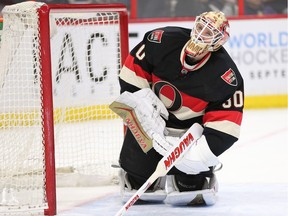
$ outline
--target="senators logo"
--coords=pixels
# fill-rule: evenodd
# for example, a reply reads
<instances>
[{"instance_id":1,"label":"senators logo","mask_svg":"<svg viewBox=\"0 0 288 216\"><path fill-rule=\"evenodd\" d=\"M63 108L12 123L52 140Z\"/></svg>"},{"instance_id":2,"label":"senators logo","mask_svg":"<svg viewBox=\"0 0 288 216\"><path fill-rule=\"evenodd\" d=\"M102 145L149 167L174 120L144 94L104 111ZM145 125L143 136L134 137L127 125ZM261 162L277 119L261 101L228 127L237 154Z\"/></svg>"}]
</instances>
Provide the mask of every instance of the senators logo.
<instances>
[{"instance_id":1,"label":"senators logo","mask_svg":"<svg viewBox=\"0 0 288 216\"><path fill-rule=\"evenodd\" d=\"M207 105L207 102L195 97L189 95L179 91L176 86L175 86L168 82L164 81L156 81L153 86L153 90L163 103L169 112L173 114L177 119L181 120L185 120L200 116L202 116Z\"/></svg>"},{"instance_id":2,"label":"senators logo","mask_svg":"<svg viewBox=\"0 0 288 216\"><path fill-rule=\"evenodd\" d=\"M180 109L182 107L183 103L181 94L177 88L169 83L164 81L160 81L162 82L158 82L153 86L155 94L159 97L169 111L176 111Z\"/></svg>"}]
</instances>

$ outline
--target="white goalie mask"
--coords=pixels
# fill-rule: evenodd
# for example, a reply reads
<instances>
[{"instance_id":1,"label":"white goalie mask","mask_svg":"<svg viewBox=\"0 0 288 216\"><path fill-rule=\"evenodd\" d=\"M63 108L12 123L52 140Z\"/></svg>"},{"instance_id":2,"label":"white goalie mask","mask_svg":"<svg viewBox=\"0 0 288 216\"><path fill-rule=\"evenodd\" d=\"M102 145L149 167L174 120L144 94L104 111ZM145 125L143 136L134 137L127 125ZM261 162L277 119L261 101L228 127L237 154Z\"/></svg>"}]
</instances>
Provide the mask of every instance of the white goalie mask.
<instances>
[{"instance_id":1,"label":"white goalie mask","mask_svg":"<svg viewBox=\"0 0 288 216\"><path fill-rule=\"evenodd\" d=\"M203 13L196 17L195 23L191 33L191 38L188 42L185 48L185 52L187 56L195 57L203 53L216 51L221 48L221 47L229 38L229 25L228 21L225 16L224 13L211 11L212 12L207 12Z\"/></svg>"}]
</instances>

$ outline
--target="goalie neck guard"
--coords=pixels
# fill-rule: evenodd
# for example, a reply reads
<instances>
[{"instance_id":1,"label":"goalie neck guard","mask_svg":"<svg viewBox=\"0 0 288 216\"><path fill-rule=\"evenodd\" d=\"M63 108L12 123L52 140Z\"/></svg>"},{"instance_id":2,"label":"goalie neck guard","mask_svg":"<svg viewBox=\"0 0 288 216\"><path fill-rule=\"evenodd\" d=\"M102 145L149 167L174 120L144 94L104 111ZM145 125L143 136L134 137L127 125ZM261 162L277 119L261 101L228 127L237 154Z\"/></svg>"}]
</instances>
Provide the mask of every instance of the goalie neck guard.
<instances>
[{"instance_id":1,"label":"goalie neck guard","mask_svg":"<svg viewBox=\"0 0 288 216\"><path fill-rule=\"evenodd\" d=\"M187 56L194 57L198 56L204 53L216 51L222 47L229 38L229 25L228 21L225 16L224 13L211 11L212 12L205 12L196 17L195 23L191 33L191 38L188 42L185 48L185 52Z\"/></svg>"}]
</instances>

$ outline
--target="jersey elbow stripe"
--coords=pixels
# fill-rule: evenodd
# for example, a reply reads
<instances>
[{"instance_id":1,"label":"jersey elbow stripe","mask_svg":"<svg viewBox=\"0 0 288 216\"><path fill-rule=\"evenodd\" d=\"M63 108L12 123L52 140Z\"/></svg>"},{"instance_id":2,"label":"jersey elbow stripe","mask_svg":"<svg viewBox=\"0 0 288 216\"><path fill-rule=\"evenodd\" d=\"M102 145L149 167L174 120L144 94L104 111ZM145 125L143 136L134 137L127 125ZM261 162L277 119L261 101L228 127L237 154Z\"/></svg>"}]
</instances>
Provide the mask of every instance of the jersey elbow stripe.
<instances>
[{"instance_id":1,"label":"jersey elbow stripe","mask_svg":"<svg viewBox=\"0 0 288 216\"><path fill-rule=\"evenodd\" d=\"M227 110L229 111L211 111L206 113L203 118L203 123L218 121L222 121L226 120L234 123L238 125L241 125L242 120L242 116L243 116L242 112L237 111L233 111Z\"/></svg>"},{"instance_id":2,"label":"jersey elbow stripe","mask_svg":"<svg viewBox=\"0 0 288 216\"><path fill-rule=\"evenodd\" d=\"M201 116L203 116L204 112L202 111L198 112L194 112L193 110L188 107L182 106L179 110L175 111L169 111L172 113L177 117L177 119L181 120L185 120Z\"/></svg>"},{"instance_id":3,"label":"jersey elbow stripe","mask_svg":"<svg viewBox=\"0 0 288 216\"><path fill-rule=\"evenodd\" d=\"M208 122L203 125L206 127L211 128L218 131L228 134L237 138L238 139L240 135L240 125L234 123L226 120L222 121Z\"/></svg>"},{"instance_id":4,"label":"jersey elbow stripe","mask_svg":"<svg viewBox=\"0 0 288 216\"><path fill-rule=\"evenodd\" d=\"M124 65L119 76L122 80L141 89L144 88L149 88L150 86L147 80L142 77L137 76L136 73L125 66Z\"/></svg>"},{"instance_id":5,"label":"jersey elbow stripe","mask_svg":"<svg viewBox=\"0 0 288 216\"><path fill-rule=\"evenodd\" d=\"M126 68L130 69L132 72L136 73L136 75L148 80L149 81L151 81L152 77L150 73L146 71L139 65L135 63L135 58L133 56L129 55L128 56L125 62L125 64Z\"/></svg>"}]
</instances>

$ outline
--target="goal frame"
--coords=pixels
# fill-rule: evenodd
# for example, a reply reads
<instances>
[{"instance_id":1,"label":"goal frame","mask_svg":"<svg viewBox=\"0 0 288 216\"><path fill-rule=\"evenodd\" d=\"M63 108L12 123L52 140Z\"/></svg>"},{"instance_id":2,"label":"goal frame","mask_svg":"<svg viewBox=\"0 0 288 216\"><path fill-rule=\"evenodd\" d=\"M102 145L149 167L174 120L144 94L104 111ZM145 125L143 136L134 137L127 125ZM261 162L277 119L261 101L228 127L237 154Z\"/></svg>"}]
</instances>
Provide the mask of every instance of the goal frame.
<instances>
[{"instance_id":1,"label":"goal frame","mask_svg":"<svg viewBox=\"0 0 288 216\"><path fill-rule=\"evenodd\" d=\"M109 11L118 12L120 17L120 33L121 61L120 65L122 66L128 54L128 13L125 5L121 4L59 4L47 5L45 4L38 9L39 17L39 29L40 33L39 37L41 46L40 55L40 59L42 78L42 92L45 97L43 97L43 108L42 112L44 136L45 155L46 189L45 187L48 209L43 210L45 215L57 215L56 196L56 183L55 160L54 134L53 111L52 79L52 74L50 44L50 30L49 15L51 10L63 9L76 10L86 10Z\"/></svg>"}]
</instances>

